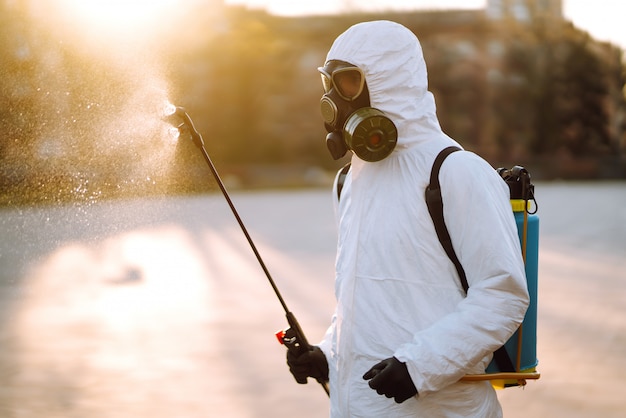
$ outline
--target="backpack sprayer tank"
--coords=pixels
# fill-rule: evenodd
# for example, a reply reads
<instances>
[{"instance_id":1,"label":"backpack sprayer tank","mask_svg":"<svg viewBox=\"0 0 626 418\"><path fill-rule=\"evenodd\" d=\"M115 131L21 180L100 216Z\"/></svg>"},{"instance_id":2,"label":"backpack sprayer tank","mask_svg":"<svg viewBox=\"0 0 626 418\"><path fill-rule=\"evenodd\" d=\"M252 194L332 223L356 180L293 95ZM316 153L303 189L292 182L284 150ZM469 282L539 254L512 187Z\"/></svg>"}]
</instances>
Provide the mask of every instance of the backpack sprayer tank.
<instances>
[{"instance_id":1,"label":"backpack sprayer tank","mask_svg":"<svg viewBox=\"0 0 626 418\"><path fill-rule=\"evenodd\" d=\"M530 302L524 319L518 330L505 344L505 348L514 364L517 373L535 375L538 362L536 349L537 333L538 264L539 220L537 213L537 205L534 195L534 186L531 182L530 175L526 169L518 165L510 169L499 168L497 171L509 187L511 203L518 231L524 262ZM519 379L503 379L501 380L492 380L493 387L502 388L520 385ZM486 374L502 372L493 360L486 370ZM530 206L531 200L534 204L532 210Z\"/></svg>"}]
</instances>

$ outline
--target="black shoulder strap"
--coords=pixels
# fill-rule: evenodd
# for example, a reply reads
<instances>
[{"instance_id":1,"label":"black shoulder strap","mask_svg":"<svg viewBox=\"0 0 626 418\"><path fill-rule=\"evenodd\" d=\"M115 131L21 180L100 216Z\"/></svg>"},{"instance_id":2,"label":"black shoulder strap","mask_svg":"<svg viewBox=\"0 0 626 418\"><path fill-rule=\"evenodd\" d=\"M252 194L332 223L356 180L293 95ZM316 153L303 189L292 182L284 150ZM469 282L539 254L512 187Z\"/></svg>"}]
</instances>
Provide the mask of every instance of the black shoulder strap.
<instances>
[{"instance_id":1,"label":"black shoulder strap","mask_svg":"<svg viewBox=\"0 0 626 418\"><path fill-rule=\"evenodd\" d=\"M339 201L341 197L341 192L343 188L347 174L351 166L350 162L343 166L338 173L337 184L337 195Z\"/></svg>"},{"instance_id":2,"label":"black shoulder strap","mask_svg":"<svg viewBox=\"0 0 626 418\"><path fill-rule=\"evenodd\" d=\"M441 166L448 155L461 149L455 146L451 146L442 150L437 156L434 162L431 170L430 183L426 190L425 195L427 206L435 227L438 238L446 253L455 266L463 288L466 294L469 288L465 272L453 248L451 239L443 218L443 204L439 179L439 173Z\"/></svg>"},{"instance_id":3,"label":"black shoulder strap","mask_svg":"<svg viewBox=\"0 0 626 418\"><path fill-rule=\"evenodd\" d=\"M435 227L438 238L451 261L453 262L458 273L462 286L467 294L469 288L465 272L453 248L450 236L444 221L443 212L443 204L439 180L439 172L442 164L446 157L452 153L460 150L460 148L455 146L451 146L444 149L439 153L434 162L431 170L430 183L425 192L427 206ZM500 371L505 372L514 372L515 368L508 353L504 346L502 346L494 352L494 359Z\"/></svg>"}]
</instances>

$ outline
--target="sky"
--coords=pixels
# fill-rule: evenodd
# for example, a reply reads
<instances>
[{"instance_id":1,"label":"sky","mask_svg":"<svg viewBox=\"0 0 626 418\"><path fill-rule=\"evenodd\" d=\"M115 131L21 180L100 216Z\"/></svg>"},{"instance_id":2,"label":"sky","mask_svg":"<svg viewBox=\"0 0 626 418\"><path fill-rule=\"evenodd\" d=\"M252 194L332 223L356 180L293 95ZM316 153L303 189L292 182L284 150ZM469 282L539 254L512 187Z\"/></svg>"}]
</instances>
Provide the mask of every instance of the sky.
<instances>
[{"instance_id":1,"label":"sky","mask_svg":"<svg viewBox=\"0 0 626 418\"><path fill-rule=\"evenodd\" d=\"M246 4L252 7L266 8L269 12L284 15L294 15L311 13L316 14L332 13L342 10L357 9L367 11L381 10L386 8L413 9L473 9L485 7L486 0L318 0L314 1L296 0L225 0L230 4ZM563 0L564 16L579 28L588 32L595 38L602 41L608 41L626 50L626 28L625 24L626 8L626 0Z\"/></svg>"}]
</instances>

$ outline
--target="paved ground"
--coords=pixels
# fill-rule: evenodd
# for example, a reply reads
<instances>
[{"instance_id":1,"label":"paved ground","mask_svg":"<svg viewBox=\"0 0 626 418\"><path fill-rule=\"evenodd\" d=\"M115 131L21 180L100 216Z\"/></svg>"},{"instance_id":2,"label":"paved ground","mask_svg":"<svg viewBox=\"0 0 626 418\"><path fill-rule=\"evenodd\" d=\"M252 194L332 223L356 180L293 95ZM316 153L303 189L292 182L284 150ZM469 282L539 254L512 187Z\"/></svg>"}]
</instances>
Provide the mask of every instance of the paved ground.
<instances>
[{"instance_id":1,"label":"paved ground","mask_svg":"<svg viewBox=\"0 0 626 418\"><path fill-rule=\"evenodd\" d=\"M318 417L327 415L328 399L319 385L296 386L284 364L284 349L275 342L274 331L287 325L282 310L223 199L217 196L106 202L51 208L0 210L0 416L66 418L171 417ZM522 388L499 391L506 417L619 417L626 409L626 355L626 183L537 184L541 230L538 348L542 378ZM311 341L321 338L333 308L333 265L335 233L329 191L233 194L233 200L291 310L296 314Z\"/></svg>"}]
</instances>

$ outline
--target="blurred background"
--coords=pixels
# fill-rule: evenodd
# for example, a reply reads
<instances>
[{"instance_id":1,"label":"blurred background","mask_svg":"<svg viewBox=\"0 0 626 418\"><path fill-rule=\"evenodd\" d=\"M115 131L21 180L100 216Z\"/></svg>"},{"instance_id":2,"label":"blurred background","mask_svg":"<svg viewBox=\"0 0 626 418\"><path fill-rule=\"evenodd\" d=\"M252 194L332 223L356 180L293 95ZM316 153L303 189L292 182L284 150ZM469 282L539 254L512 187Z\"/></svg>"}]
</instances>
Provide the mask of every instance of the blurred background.
<instances>
[{"instance_id":1,"label":"blurred background","mask_svg":"<svg viewBox=\"0 0 626 418\"><path fill-rule=\"evenodd\" d=\"M236 186L253 187L311 185L325 180L323 174L346 163L329 161L323 140L325 134L318 107L321 89L317 70L334 38L350 25L362 20L392 19L415 31L422 43L443 129L469 149L478 152L494 165L526 164L541 179L612 179L625 177L625 114L623 49L575 26L564 14L563 1L489 1L481 8L467 9L372 11L356 8L355 2L337 2L334 14L287 16L269 14L258 1L243 5L207 0L132 2L1 0L0 5L0 41L2 48L0 87L2 140L0 145L2 204L72 199L98 195L143 195L202 191L198 174L204 161L173 146L158 112L168 101L186 108L208 140L207 147L222 171Z\"/></svg>"},{"instance_id":2,"label":"blurred background","mask_svg":"<svg viewBox=\"0 0 626 418\"><path fill-rule=\"evenodd\" d=\"M296 386L284 365L284 352L271 334L286 324L281 310L196 147L180 139L165 111L172 104L185 107L204 137L206 147L286 298L313 342L321 338L334 308L333 283L335 231L330 190L334 174L347 160L331 161L324 143L325 132L319 111L321 84L317 71L334 39L350 25L364 20L391 19L408 26L421 40L443 130L496 167L525 166L536 184L542 226L540 250L539 355L542 378L522 389L499 392L507 416L616 417L623 413L625 326L626 170L626 75L621 2L606 0L371 1L205 0L0 0L0 347L0 417L221 417L326 416L328 402L318 385Z\"/></svg>"}]
</instances>

